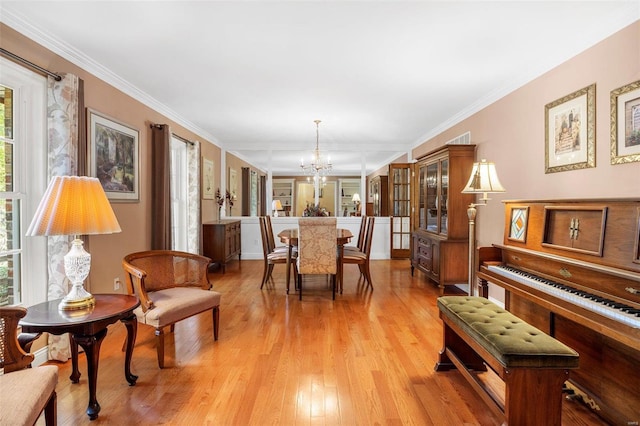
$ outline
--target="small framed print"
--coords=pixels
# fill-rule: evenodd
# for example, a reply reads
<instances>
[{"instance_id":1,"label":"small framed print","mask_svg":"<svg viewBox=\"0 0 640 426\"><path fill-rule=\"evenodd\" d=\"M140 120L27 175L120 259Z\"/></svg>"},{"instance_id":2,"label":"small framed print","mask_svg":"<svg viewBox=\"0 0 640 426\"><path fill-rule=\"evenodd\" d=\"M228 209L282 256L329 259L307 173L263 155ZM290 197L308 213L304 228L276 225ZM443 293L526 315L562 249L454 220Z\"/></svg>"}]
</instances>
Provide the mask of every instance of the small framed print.
<instances>
[{"instance_id":1,"label":"small framed print","mask_svg":"<svg viewBox=\"0 0 640 426\"><path fill-rule=\"evenodd\" d=\"M522 207L512 207L511 210L510 221L509 234L508 239L514 241L522 242L526 242L527 231L528 215L528 209L527 205Z\"/></svg>"},{"instance_id":2,"label":"small framed print","mask_svg":"<svg viewBox=\"0 0 640 426\"><path fill-rule=\"evenodd\" d=\"M633 162L640 162L640 80L611 91L611 164L619 164Z\"/></svg>"},{"instance_id":3,"label":"small framed print","mask_svg":"<svg viewBox=\"0 0 640 426\"><path fill-rule=\"evenodd\" d=\"M87 109L89 152L89 175L98 178L108 198L113 201L130 202L137 202L139 198L139 134L138 130L108 117L91 109Z\"/></svg>"},{"instance_id":4,"label":"small framed print","mask_svg":"<svg viewBox=\"0 0 640 426\"><path fill-rule=\"evenodd\" d=\"M203 157L202 160L202 199L213 199L215 195L213 178L214 174L214 164L212 160L207 159Z\"/></svg>"},{"instance_id":5,"label":"small framed print","mask_svg":"<svg viewBox=\"0 0 640 426\"><path fill-rule=\"evenodd\" d=\"M229 190L231 197L235 200L237 199L238 191L238 185L237 172L234 168L229 168Z\"/></svg>"},{"instance_id":6,"label":"small framed print","mask_svg":"<svg viewBox=\"0 0 640 426\"><path fill-rule=\"evenodd\" d=\"M549 173L595 167L595 83L591 85L550 103L545 106L545 173Z\"/></svg>"}]
</instances>

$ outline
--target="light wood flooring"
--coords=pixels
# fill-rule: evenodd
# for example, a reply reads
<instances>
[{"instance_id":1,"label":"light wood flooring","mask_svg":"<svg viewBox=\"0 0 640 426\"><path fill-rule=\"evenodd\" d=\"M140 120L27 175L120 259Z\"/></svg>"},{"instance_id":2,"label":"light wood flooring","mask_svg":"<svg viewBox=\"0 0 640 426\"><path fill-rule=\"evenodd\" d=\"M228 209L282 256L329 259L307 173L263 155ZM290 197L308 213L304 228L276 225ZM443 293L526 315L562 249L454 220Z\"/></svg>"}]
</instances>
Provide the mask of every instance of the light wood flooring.
<instances>
[{"instance_id":1,"label":"light wood flooring","mask_svg":"<svg viewBox=\"0 0 640 426\"><path fill-rule=\"evenodd\" d=\"M136 385L130 388L124 378L122 345L127 330L120 323L111 326L101 348L97 395L102 410L93 424L164 425L497 425L501 423L456 371L435 373L433 369L441 345L442 327L436 306L437 288L418 272L411 278L409 260L371 261L375 290L368 290L360 283L356 265L346 265L344 292L333 301L325 279L312 277L305 285L303 300L299 301L296 293L285 294L284 265L276 265L273 283L260 291L262 260L244 260L231 262L224 273L211 274L214 289L222 293L219 341L212 341L211 315L206 313L176 324L174 335L167 336L166 369L160 370L157 365L153 329L140 324L131 368L139 377ZM58 403L58 421L60 425L90 424L85 412L88 400L85 357L80 354L80 369L83 374L78 385L69 383L70 362L59 364ZM563 425L593 425L604 424L579 401L564 400ZM532 389L530 397L535 398L536 390Z\"/></svg>"}]
</instances>

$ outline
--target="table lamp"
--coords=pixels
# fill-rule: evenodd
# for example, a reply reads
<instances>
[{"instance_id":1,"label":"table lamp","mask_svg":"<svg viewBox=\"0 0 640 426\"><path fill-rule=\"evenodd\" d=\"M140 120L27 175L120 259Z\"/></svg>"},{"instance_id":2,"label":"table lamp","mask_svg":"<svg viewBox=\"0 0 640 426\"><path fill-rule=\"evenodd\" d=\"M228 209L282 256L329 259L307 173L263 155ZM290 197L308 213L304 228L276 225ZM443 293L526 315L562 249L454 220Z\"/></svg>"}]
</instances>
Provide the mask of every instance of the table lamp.
<instances>
[{"instance_id":1,"label":"table lamp","mask_svg":"<svg viewBox=\"0 0 640 426\"><path fill-rule=\"evenodd\" d=\"M272 203L272 210L274 211L273 215L274 217L278 217L278 212L279 210L283 210L283 208L280 200L273 200Z\"/></svg>"},{"instance_id":2,"label":"table lamp","mask_svg":"<svg viewBox=\"0 0 640 426\"><path fill-rule=\"evenodd\" d=\"M360 206L361 202L360 197L358 193L354 193L352 197L352 201L354 202L356 212L360 213L359 212L360 210Z\"/></svg>"},{"instance_id":3,"label":"table lamp","mask_svg":"<svg viewBox=\"0 0 640 426\"><path fill-rule=\"evenodd\" d=\"M481 200L482 204L471 203L467 210L469 222L469 256L468 275L469 295L474 297L475 293L474 279L475 273L475 259L476 239L475 220L477 212L476 207L486 204L489 199L486 194L493 193L497 193L506 191L499 181L494 163L482 159L481 162L474 163L469 180L461 193L483 194Z\"/></svg>"},{"instance_id":4,"label":"table lamp","mask_svg":"<svg viewBox=\"0 0 640 426\"><path fill-rule=\"evenodd\" d=\"M74 176L55 176L51 181L38 207L35 215L26 233L27 236L75 235L70 251L64 256L65 273L72 284L70 292L64 297L59 306L59 310L71 310L82 309L95 305L95 298L83 288L83 283L90 271L91 255L84 250L82 240L77 237L83 235L110 234L122 231L100 182L97 178Z\"/></svg>"}]
</instances>

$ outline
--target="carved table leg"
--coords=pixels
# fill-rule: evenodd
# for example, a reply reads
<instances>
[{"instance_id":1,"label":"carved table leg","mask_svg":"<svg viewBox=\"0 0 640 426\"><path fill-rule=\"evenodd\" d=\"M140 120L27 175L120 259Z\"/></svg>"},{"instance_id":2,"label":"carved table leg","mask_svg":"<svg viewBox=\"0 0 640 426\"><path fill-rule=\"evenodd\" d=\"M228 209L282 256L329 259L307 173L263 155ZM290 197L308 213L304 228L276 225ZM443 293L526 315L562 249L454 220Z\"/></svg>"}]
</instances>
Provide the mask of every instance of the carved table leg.
<instances>
[{"instance_id":1,"label":"carved table leg","mask_svg":"<svg viewBox=\"0 0 640 426\"><path fill-rule=\"evenodd\" d=\"M100 406L96 399L97 375L99 363L99 353L101 344L107 333L107 329L105 328L94 335L82 336L84 335L74 335L73 338L84 350L86 355L88 371L89 397L89 403L86 412L91 421L97 418L100 411Z\"/></svg>"},{"instance_id":2,"label":"carved table leg","mask_svg":"<svg viewBox=\"0 0 640 426\"><path fill-rule=\"evenodd\" d=\"M71 357L72 361L72 374L70 375L70 379L72 383L78 383L81 375L79 371L78 362L79 351L78 348L78 344L75 340L72 334L69 334L70 344Z\"/></svg>"},{"instance_id":3,"label":"carved table leg","mask_svg":"<svg viewBox=\"0 0 640 426\"><path fill-rule=\"evenodd\" d=\"M137 320L135 315L129 316L131 317L121 319L121 321L125 326L127 330L127 338L126 343L124 371L125 371L125 377L129 384L131 386L135 385L137 380L138 376L131 373L131 364L132 354L136 338L137 332Z\"/></svg>"}]
</instances>

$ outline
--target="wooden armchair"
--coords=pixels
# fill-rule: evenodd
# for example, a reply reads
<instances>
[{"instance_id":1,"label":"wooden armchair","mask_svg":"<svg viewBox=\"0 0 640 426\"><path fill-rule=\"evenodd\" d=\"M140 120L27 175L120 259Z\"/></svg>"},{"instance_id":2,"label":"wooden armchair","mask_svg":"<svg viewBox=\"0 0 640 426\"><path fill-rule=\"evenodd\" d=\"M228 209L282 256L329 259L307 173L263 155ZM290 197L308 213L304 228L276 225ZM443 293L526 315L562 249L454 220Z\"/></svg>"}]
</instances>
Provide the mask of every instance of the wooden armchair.
<instances>
[{"instance_id":1,"label":"wooden armchair","mask_svg":"<svg viewBox=\"0 0 640 426\"><path fill-rule=\"evenodd\" d=\"M28 368L35 357L29 353L25 353L19 344L17 335L19 319L26 315L27 309L20 307L0 307L0 368L4 368L4 374L0 376L0 425L34 425L44 410L46 425L57 425L57 396L55 390L58 380L58 367L50 365Z\"/></svg>"},{"instance_id":2,"label":"wooden armchair","mask_svg":"<svg viewBox=\"0 0 640 426\"><path fill-rule=\"evenodd\" d=\"M163 250L152 250L128 254L123 260L123 267L126 273L127 287L129 294L135 294L140 300L140 306L134 311L139 322L155 327L158 364L160 368L164 368L164 328L169 326L172 333L176 322L209 310L212 310L214 340L218 341L220 293L212 291L207 272L211 259L186 252Z\"/></svg>"}]
</instances>

